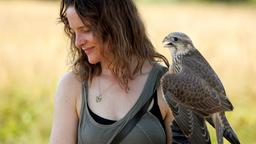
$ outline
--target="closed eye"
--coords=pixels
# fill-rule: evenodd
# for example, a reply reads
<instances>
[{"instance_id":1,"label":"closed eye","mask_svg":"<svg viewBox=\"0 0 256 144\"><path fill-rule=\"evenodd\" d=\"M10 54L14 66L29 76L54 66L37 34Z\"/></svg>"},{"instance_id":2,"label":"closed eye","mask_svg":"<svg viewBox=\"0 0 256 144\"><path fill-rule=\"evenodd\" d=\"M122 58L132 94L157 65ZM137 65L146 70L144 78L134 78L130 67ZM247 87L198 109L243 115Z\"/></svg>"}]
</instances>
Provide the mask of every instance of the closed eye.
<instances>
[{"instance_id":1,"label":"closed eye","mask_svg":"<svg viewBox=\"0 0 256 144\"><path fill-rule=\"evenodd\" d=\"M80 32L85 33L87 33L91 31L91 29L89 28L84 28L80 29Z\"/></svg>"}]
</instances>

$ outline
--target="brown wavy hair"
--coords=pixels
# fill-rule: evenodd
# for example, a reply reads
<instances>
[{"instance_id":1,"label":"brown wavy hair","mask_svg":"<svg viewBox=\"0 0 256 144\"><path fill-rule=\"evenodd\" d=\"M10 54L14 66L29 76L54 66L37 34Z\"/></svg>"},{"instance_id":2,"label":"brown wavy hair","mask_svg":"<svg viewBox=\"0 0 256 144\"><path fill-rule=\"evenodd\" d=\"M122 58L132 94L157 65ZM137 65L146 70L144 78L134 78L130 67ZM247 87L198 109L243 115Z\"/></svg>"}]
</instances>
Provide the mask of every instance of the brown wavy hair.
<instances>
[{"instance_id":1,"label":"brown wavy hair","mask_svg":"<svg viewBox=\"0 0 256 144\"><path fill-rule=\"evenodd\" d=\"M99 75L102 71L101 67L99 63L95 64L90 64L86 55L83 51L75 46L75 34L71 30L66 15L66 11L69 6L74 6L76 11L84 24L88 24L88 20L92 27L96 29L96 34L101 37L104 43L108 43L111 47L111 51L110 52L113 58L111 65L111 70L118 80L121 87L128 89L128 81L133 78L134 74L141 72L142 67L145 61L147 60L151 63L162 61L169 67L169 64L167 60L164 56L157 52L146 34L146 31L137 9L133 1L131 0L62 0L60 7L60 21L64 23L64 30L65 32L71 40L70 50L72 66L71 65L72 69L75 73L80 74L83 80L91 80L93 76ZM131 70L130 66L131 58L135 58L137 63L135 69Z\"/></svg>"}]
</instances>

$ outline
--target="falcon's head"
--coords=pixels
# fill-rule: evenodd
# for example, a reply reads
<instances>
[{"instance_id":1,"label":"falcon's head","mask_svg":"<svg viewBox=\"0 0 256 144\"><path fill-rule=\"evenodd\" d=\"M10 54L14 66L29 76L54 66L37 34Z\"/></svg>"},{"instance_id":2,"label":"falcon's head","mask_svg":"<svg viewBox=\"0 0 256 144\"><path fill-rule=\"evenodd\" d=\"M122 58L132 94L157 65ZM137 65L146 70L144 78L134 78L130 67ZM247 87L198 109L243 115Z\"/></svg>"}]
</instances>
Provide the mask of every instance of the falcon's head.
<instances>
[{"instance_id":1,"label":"falcon's head","mask_svg":"<svg viewBox=\"0 0 256 144\"><path fill-rule=\"evenodd\" d=\"M178 56L187 54L189 51L195 49L191 40L186 34L179 32L174 32L172 33L171 33L167 36L165 37L163 41L164 47L169 48L173 56Z\"/></svg>"}]
</instances>

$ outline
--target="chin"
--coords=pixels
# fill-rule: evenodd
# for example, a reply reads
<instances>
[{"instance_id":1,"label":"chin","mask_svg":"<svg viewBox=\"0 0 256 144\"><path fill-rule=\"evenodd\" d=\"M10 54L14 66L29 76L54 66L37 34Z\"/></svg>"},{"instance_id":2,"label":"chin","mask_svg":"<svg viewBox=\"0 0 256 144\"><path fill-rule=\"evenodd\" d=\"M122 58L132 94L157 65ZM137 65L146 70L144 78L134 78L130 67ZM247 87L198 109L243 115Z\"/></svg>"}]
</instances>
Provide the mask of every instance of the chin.
<instances>
[{"instance_id":1,"label":"chin","mask_svg":"<svg viewBox=\"0 0 256 144\"><path fill-rule=\"evenodd\" d=\"M91 64L95 64L99 62L99 60L97 59L92 58L88 58L89 63Z\"/></svg>"}]
</instances>

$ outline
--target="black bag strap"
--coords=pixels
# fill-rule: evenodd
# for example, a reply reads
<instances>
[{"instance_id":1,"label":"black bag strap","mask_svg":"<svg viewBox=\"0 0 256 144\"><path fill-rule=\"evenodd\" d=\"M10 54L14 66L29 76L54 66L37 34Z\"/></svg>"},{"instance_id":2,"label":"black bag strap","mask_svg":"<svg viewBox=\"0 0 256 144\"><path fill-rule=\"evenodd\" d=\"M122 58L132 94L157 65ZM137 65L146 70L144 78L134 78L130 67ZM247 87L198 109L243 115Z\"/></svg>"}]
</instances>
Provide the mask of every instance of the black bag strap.
<instances>
[{"instance_id":1,"label":"black bag strap","mask_svg":"<svg viewBox=\"0 0 256 144\"><path fill-rule=\"evenodd\" d=\"M147 111L150 104L153 98L153 97L152 95L149 99L144 105L136 114L133 118L128 121L128 122L124 127L113 139L111 143L112 144L119 144L127 135L134 127L137 123Z\"/></svg>"}]
</instances>

